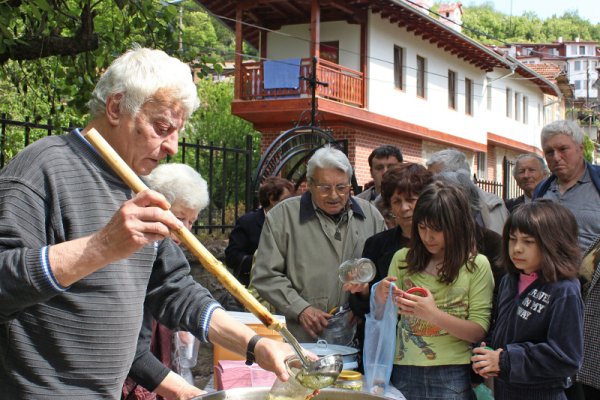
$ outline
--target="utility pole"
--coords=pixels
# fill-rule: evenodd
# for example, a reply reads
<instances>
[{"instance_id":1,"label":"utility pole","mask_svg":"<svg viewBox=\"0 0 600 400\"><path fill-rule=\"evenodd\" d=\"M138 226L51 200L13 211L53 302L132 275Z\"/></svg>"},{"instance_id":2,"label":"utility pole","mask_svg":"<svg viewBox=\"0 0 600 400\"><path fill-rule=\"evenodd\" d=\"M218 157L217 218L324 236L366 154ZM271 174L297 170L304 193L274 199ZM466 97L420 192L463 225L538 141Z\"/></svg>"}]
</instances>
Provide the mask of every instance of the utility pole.
<instances>
[{"instance_id":1,"label":"utility pole","mask_svg":"<svg viewBox=\"0 0 600 400\"><path fill-rule=\"evenodd\" d=\"M328 83L324 82L318 81L316 76L317 62L317 58L313 56L312 63L312 69L310 78L302 76L299 78L306 81L311 89L312 93L311 102L311 125L312 127L316 126L316 91L317 85L321 85L328 88Z\"/></svg>"},{"instance_id":2,"label":"utility pole","mask_svg":"<svg viewBox=\"0 0 600 400\"><path fill-rule=\"evenodd\" d=\"M589 82L590 76L589 67L590 61L588 58L586 61L586 108L589 108Z\"/></svg>"},{"instance_id":3,"label":"utility pole","mask_svg":"<svg viewBox=\"0 0 600 400\"><path fill-rule=\"evenodd\" d=\"M178 50L180 55L180 57L183 52L182 32L183 28L183 7L181 3L180 2L178 11L179 15L179 22L178 43Z\"/></svg>"},{"instance_id":4,"label":"utility pole","mask_svg":"<svg viewBox=\"0 0 600 400\"><path fill-rule=\"evenodd\" d=\"M183 42L182 38L183 24L183 4L182 4L184 0L179 0L163 1L161 0L160 4L166 5L178 6L178 47L179 56L180 58L183 52Z\"/></svg>"}]
</instances>

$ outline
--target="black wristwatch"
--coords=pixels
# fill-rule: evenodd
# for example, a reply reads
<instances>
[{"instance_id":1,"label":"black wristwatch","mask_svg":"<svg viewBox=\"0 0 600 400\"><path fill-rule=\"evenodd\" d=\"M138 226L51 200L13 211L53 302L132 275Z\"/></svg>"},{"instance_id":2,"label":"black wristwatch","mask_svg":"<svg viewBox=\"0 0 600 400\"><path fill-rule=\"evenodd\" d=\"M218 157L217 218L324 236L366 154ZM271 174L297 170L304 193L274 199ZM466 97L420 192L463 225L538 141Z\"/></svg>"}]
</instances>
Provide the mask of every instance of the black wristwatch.
<instances>
[{"instance_id":1,"label":"black wristwatch","mask_svg":"<svg viewBox=\"0 0 600 400\"><path fill-rule=\"evenodd\" d=\"M249 366L250 366L256 361L255 354L255 347L259 340L263 338L263 337L257 334L258 335L253 336L250 340L247 347L246 358L245 364Z\"/></svg>"}]
</instances>

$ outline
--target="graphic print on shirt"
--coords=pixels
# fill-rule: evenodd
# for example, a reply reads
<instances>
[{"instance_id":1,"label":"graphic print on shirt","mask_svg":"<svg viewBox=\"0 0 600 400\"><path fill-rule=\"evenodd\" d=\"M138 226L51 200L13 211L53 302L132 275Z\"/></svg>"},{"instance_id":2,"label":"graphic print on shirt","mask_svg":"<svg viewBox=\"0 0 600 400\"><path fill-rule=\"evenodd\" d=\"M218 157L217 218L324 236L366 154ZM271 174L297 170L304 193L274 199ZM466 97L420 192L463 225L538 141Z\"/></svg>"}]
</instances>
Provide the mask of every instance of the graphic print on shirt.
<instances>
[{"instance_id":1,"label":"graphic print on shirt","mask_svg":"<svg viewBox=\"0 0 600 400\"><path fill-rule=\"evenodd\" d=\"M541 291L537 289L533 289L527 293L527 294L522 300L517 310L517 315L524 320L528 320L530 316L534 313L542 313L544 309L548 306L551 297L548 293Z\"/></svg>"},{"instance_id":2,"label":"graphic print on shirt","mask_svg":"<svg viewBox=\"0 0 600 400\"><path fill-rule=\"evenodd\" d=\"M426 338L440 336L448 335L448 332L434 324L414 316L401 315L400 320L400 334L398 335L399 347L398 360L404 359L404 353L411 342L420 349L421 353L429 360L433 360L437 358L437 353L431 347ZM467 319L467 304L462 300L466 297L464 288L457 288L449 287L445 293L436 293L440 298L436 297L436 304L439 310L462 319ZM403 279L403 291L418 286L408 278Z\"/></svg>"}]
</instances>

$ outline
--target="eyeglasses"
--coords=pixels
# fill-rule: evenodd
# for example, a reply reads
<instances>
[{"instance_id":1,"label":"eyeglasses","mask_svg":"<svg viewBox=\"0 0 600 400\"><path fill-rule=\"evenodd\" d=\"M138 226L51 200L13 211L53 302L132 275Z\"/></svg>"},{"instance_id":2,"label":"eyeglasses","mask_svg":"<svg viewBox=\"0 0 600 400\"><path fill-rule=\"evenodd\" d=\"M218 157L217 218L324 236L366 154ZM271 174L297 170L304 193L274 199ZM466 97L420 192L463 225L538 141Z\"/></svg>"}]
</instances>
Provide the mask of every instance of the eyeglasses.
<instances>
[{"instance_id":1,"label":"eyeglasses","mask_svg":"<svg viewBox=\"0 0 600 400\"><path fill-rule=\"evenodd\" d=\"M349 184L339 184L335 185L327 184L315 184L311 185L314 186L317 190L317 191L320 195L325 196L329 194L334 188L338 195L342 196L347 194L346 191L352 186Z\"/></svg>"}]
</instances>

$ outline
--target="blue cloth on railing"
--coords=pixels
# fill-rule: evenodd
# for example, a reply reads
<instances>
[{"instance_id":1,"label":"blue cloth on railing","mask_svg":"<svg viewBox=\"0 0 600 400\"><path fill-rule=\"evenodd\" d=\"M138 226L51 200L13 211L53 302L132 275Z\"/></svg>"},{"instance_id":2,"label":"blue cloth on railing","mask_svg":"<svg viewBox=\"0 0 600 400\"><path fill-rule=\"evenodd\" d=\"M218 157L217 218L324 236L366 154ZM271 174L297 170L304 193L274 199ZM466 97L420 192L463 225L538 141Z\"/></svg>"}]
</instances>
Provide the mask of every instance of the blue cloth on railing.
<instances>
[{"instance_id":1,"label":"blue cloth on railing","mask_svg":"<svg viewBox=\"0 0 600 400\"><path fill-rule=\"evenodd\" d=\"M293 59L289 59L270 61L265 61L263 66L264 70L264 89L278 89L282 88L295 89L299 89L299 82L301 58L295 58Z\"/></svg>"}]
</instances>

